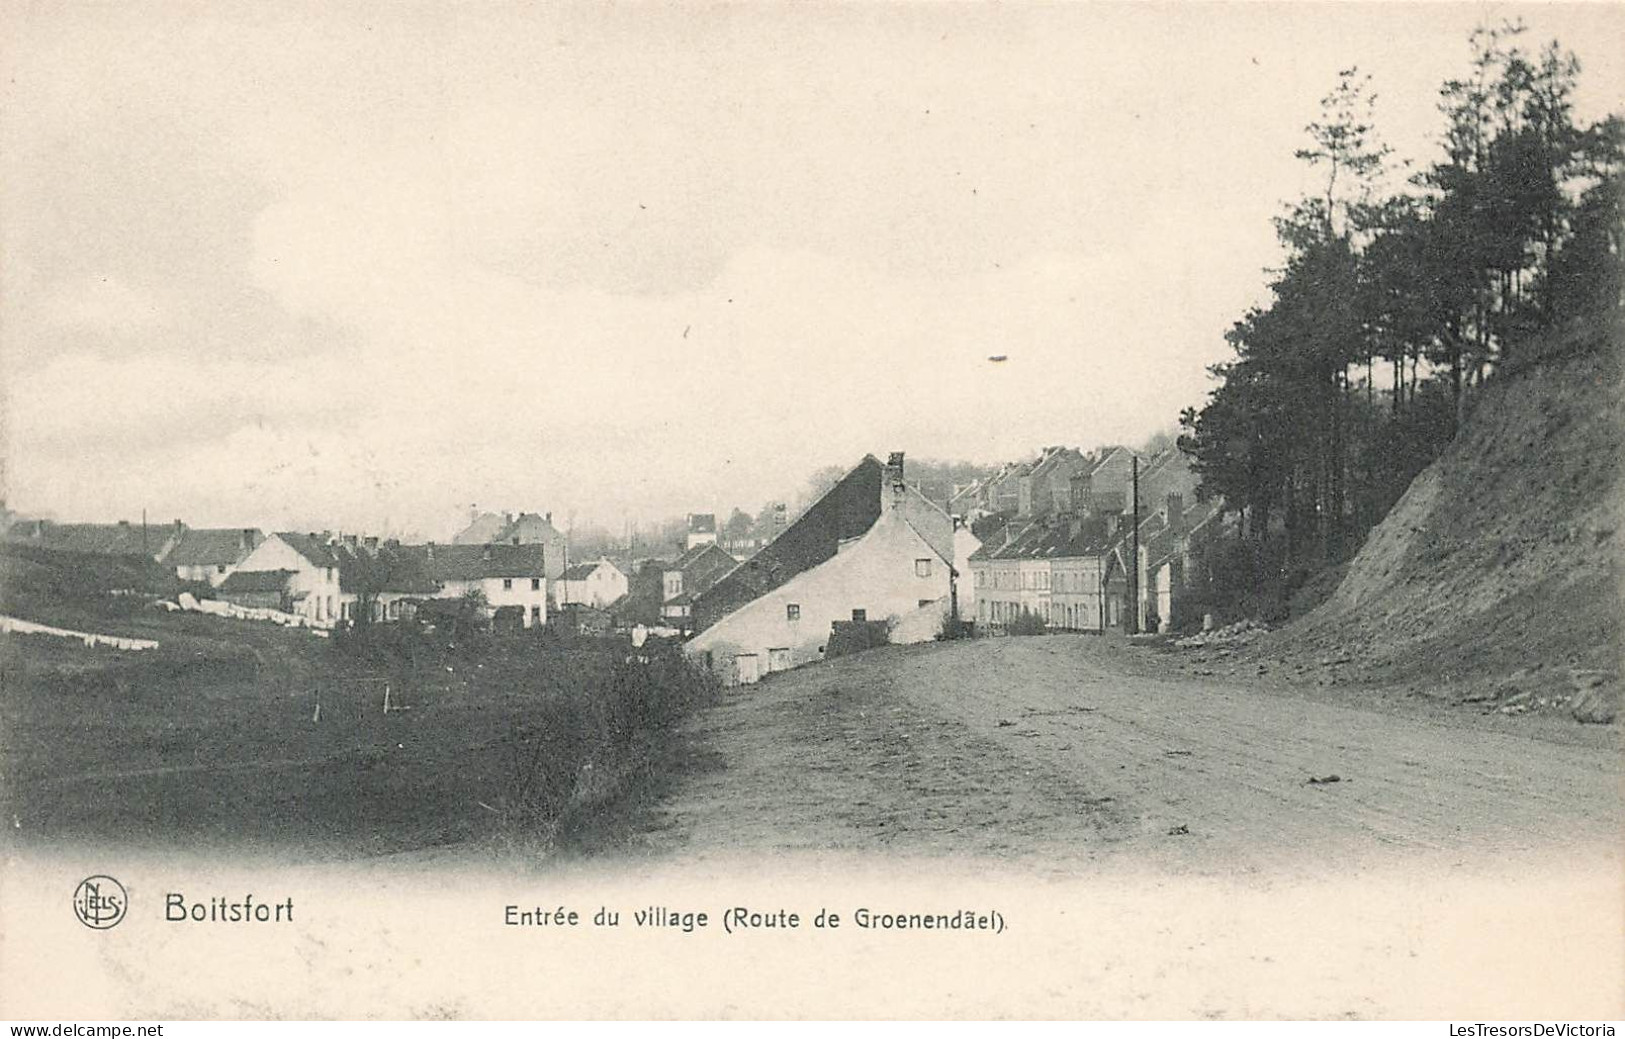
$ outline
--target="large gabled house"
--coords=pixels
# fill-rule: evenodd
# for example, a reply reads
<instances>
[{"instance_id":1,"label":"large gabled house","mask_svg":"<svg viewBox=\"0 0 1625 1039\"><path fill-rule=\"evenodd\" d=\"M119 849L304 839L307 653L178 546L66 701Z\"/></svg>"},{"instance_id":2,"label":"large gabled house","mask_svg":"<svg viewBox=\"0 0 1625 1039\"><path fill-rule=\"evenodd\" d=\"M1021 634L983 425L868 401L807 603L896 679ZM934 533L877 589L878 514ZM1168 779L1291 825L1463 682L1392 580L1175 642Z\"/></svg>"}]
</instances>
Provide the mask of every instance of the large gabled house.
<instances>
[{"instance_id":1,"label":"large gabled house","mask_svg":"<svg viewBox=\"0 0 1625 1039\"><path fill-rule=\"evenodd\" d=\"M767 674L822 659L837 622L883 621L891 625L892 641L921 641L934 637L955 601L958 553L970 557L974 542L959 541L953 518L905 482L903 454L895 453L885 465L869 455L770 544L726 575L695 601L695 622L700 631L684 648L729 683L748 684Z\"/></svg>"},{"instance_id":2,"label":"large gabled house","mask_svg":"<svg viewBox=\"0 0 1625 1039\"><path fill-rule=\"evenodd\" d=\"M266 606L275 578L267 575L281 574L277 609L303 616L308 623L318 627L332 627L339 622L342 593L339 569L340 561L331 546L330 534L277 532L267 537L243 558L221 584L218 591L221 598L244 606Z\"/></svg>"},{"instance_id":3,"label":"large gabled house","mask_svg":"<svg viewBox=\"0 0 1625 1039\"><path fill-rule=\"evenodd\" d=\"M441 545L430 543L401 550L437 588L434 598L457 598L476 592L482 595L490 615L503 608L518 608L522 627L546 625L548 618L548 596L544 545L462 544Z\"/></svg>"},{"instance_id":4,"label":"large gabled house","mask_svg":"<svg viewBox=\"0 0 1625 1039\"><path fill-rule=\"evenodd\" d=\"M473 512L468 525L452 538L452 544L461 545L503 544L518 545L540 545L544 550L546 591L558 602L558 584L568 563L567 537L552 524L552 513L521 512L516 515L512 513Z\"/></svg>"}]
</instances>

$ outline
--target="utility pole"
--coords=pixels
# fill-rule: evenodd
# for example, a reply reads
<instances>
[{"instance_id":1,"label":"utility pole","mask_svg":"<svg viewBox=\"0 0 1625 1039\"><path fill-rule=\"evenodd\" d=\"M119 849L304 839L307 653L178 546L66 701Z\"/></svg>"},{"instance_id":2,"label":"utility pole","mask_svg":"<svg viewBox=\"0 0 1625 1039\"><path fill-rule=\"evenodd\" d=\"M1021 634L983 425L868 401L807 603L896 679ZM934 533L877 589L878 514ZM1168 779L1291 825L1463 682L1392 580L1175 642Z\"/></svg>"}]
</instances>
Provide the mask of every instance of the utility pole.
<instances>
[{"instance_id":1,"label":"utility pole","mask_svg":"<svg viewBox=\"0 0 1625 1039\"><path fill-rule=\"evenodd\" d=\"M1138 488L1138 455L1133 455L1131 465L1132 522L1131 531L1131 558L1128 585L1130 591L1128 608L1129 615L1126 627L1130 635L1139 633L1139 553L1138 530L1140 523Z\"/></svg>"}]
</instances>

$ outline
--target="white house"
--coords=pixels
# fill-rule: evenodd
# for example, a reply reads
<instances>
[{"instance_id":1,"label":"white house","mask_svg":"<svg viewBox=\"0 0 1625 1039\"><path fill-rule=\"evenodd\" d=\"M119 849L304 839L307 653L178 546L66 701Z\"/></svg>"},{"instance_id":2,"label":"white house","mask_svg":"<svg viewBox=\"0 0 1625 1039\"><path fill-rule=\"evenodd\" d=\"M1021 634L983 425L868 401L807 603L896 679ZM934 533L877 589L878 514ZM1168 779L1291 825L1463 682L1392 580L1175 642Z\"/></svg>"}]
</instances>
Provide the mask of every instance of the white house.
<instances>
[{"instance_id":1,"label":"white house","mask_svg":"<svg viewBox=\"0 0 1625 1039\"><path fill-rule=\"evenodd\" d=\"M276 532L258 544L233 570L233 574L260 575L258 580L244 576L233 587L223 590L235 592L239 585L245 594L264 595L271 578L265 575L281 572L285 575L279 581L284 609L303 616L314 626L331 627L339 620L342 593L339 572L339 561L329 546L327 536L311 533Z\"/></svg>"},{"instance_id":2,"label":"white house","mask_svg":"<svg viewBox=\"0 0 1625 1039\"><path fill-rule=\"evenodd\" d=\"M251 528L203 529L187 529L181 532L179 539L162 559L165 564L174 567L178 578L185 581L206 582L213 587L219 587L230 573L236 569L265 538L260 530Z\"/></svg>"},{"instance_id":3,"label":"white house","mask_svg":"<svg viewBox=\"0 0 1625 1039\"><path fill-rule=\"evenodd\" d=\"M821 660L836 621L890 621L893 642L924 641L935 637L948 610L954 586L955 535L951 519L902 481L902 454L895 454L885 468L869 457L758 557L762 561L756 577L743 567L713 589L717 600L732 605L744 594L757 593L715 621L700 613L710 623L684 648L730 682L749 683L762 674ZM780 582L773 579L772 570L799 566L799 570ZM867 528L850 535L845 534L874 516ZM966 559L974 550L974 538L964 543ZM833 537L835 542L822 549L815 542Z\"/></svg>"},{"instance_id":4,"label":"white house","mask_svg":"<svg viewBox=\"0 0 1625 1039\"><path fill-rule=\"evenodd\" d=\"M624 597L629 589L629 581L625 573L605 557L593 562L572 565L566 569L560 583L559 605L582 604L602 609Z\"/></svg>"},{"instance_id":5,"label":"white house","mask_svg":"<svg viewBox=\"0 0 1625 1039\"><path fill-rule=\"evenodd\" d=\"M440 587L435 598L458 598L475 591L482 593L490 611L503 607L520 607L524 628L547 624L548 613L545 548L540 544L428 544L407 550L416 556L424 573Z\"/></svg>"}]
</instances>

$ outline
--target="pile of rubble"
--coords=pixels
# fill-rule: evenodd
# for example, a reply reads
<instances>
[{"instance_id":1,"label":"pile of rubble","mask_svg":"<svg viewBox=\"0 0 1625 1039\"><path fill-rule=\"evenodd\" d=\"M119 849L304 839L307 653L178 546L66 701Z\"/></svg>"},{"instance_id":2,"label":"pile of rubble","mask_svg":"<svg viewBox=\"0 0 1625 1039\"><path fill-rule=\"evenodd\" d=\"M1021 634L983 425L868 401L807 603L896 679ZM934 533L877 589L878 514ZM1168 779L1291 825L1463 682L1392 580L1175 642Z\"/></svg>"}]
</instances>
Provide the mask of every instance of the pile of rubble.
<instances>
[{"instance_id":1,"label":"pile of rubble","mask_svg":"<svg viewBox=\"0 0 1625 1039\"><path fill-rule=\"evenodd\" d=\"M1242 645L1250 642L1269 631L1269 626L1246 618L1229 625L1175 640L1174 645L1184 648L1194 648L1215 645Z\"/></svg>"}]
</instances>

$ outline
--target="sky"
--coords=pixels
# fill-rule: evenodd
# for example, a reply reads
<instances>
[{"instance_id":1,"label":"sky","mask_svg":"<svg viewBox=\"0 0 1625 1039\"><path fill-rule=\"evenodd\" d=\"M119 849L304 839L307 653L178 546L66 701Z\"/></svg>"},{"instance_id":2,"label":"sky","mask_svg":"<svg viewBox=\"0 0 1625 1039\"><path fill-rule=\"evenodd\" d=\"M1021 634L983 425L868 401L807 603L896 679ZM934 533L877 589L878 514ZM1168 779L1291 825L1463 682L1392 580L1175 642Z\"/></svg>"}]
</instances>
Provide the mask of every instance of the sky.
<instances>
[{"instance_id":1,"label":"sky","mask_svg":"<svg viewBox=\"0 0 1625 1039\"><path fill-rule=\"evenodd\" d=\"M887 453L994 463L1057 445L1140 441L1204 398L1229 325L1265 296L1266 269L1280 259L1269 220L1316 181L1293 154L1341 68L1373 74L1379 131L1399 156L1425 163L1437 149L1439 83L1466 70L1468 33L1478 22L1522 15L1535 41L1558 37L1582 59L1581 119L1625 109L1625 6L1156 4L536 5L514 3L0 3L0 342L6 494L10 508L67 519L182 518L191 524L449 535L471 507L547 511L608 525L794 498L814 470Z\"/></svg>"}]
</instances>

